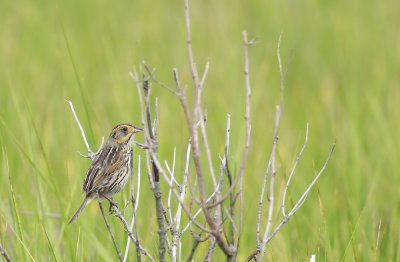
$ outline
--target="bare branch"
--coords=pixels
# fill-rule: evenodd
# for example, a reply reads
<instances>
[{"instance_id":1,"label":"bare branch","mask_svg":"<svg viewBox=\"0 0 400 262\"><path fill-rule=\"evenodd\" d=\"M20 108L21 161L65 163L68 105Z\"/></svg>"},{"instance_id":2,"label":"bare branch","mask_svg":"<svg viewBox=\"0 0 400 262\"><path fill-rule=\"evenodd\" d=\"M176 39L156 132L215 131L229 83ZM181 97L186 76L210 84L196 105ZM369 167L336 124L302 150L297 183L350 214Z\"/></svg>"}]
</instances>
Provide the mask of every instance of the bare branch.
<instances>
[{"instance_id":1,"label":"bare branch","mask_svg":"<svg viewBox=\"0 0 400 262\"><path fill-rule=\"evenodd\" d=\"M131 223L129 228L131 232L133 229L134 226L135 228L135 236L138 241L136 242L137 260L138 261L140 262L140 250L138 236L136 225L136 217L139 204L140 200L140 191L141 185L140 187L141 175L141 157L142 156L138 155L138 162L137 183L137 189L136 200L134 197L133 176L132 175L131 194L131 199L133 207L133 214ZM129 237L128 237L123 261L125 262L127 260L129 249L130 244Z\"/></svg>"},{"instance_id":2,"label":"bare branch","mask_svg":"<svg viewBox=\"0 0 400 262\"><path fill-rule=\"evenodd\" d=\"M332 155L336 145L336 139L329 154L329 155L325 163L320 171L306 190L300 198L296 204L293 208L288 215L289 216L293 215L296 211L297 212L300 207L301 207L308 195L308 194L314 185L326 168L327 165Z\"/></svg>"},{"instance_id":3,"label":"bare branch","mask_svg":"<svg viewBox=\"0 0 400 262\"><path fill-rule=\"evenodd\" d=\"M177 255L177 248L181 235L180 228L182 211L182 207L183 206L179 205L178 206L174 220L175 222L175 227L173 231L172 240L172 261L176 261ZM186 186L188 179L188 173L190 157L190 144L189 142L187 149L185 165L185 168L183 176L182 184L180 187L180 201L183 202L185 197L186 191Z\"/></svg>"},{"instance_id":4,"label":"bare branch","mask_svg":"<svg viewBox=\"0 0 400 262\"><path fill-rule=\"evenodd\" d=\"M336 141L335 141L332 147L329 155L322 168L315 178L300 198L296 204L293 208L288 214L280 223L271 234L270 236L263 241L263 245L268 243L276 234L291 217L297 212L304 202L309 192L316 182L325 169L333 153L334 149L336 145Z\"/></svg>"},{"instance_id":5,"label":"bare branch","mask_svg":"<svg viewBox=\"0 0 400 262\"><path fill-rule=\"evenodd\" d=\"M188 258L186 261L190 262L194 261L193 258L195 252L198 246L201 242L196 239L194 239L194 243Z\"/></svg>"},{"instance_id":6,"label":"bare branch","mask_svg":"<svg viewBox=\"0 0 400 262\"><path fill-rule=\"evenodd\" d=\"M203 138L204 146L206 153L209 168L210 176L211 177L214 187L215 191L216 190L217 184L214 172L214 169L212 160L211 151L209 146L207 133L206 131L205 122L202 120L204 119L202 111L200 105L197 109L197 112L199 116L200 122L200 127L202 134Z\"/></svg>"},{"instance_id":7,"label":"bare branch","mask_svg":"<svg viewBox=\"0 0 400 262\"><path fill-rule=\"evenodd\" d=\"M207 241L210 237L209 233L205 238L202 238L201 235L203 233L201 233L197 235L195 234L191 231L192 235L193 238L195 242L194 243L190 254L187 260L186 261L190 262L194 261L193 258L194 253L200 243Z\"/></svg>"},{"instance_id":8,"label":"bare branch","mask_svg":"<svg viewBox=\"0 0 400 262\"><path fill-rule=\"evenodd\" d=\"M150 173L149 166L150 165L149 160L150 156L152 158L153 164L162 175L167 182L173 193L178 200L183 209L190 220L193 223L204 231L210 233L211 231L206 228L202 226L196 221L193 218L190 213L184 205L182 201L179 201L179 195L173 187L168 178L165 172L159 162L156 153L152 150L153 146L150 138L149 129L144 120L145 118L145 113L144 104L140 89L140 82L137 73L129 73L135 82L138 90L139 98L142 110L141 109L142 115L142 124L145 130L146 141L148 144L149 150L146 151L147 160L147 164L148 174ZM150 182L153 189L155 185L150 175L149 177ZM186 99L180 101L186 106L183 108L187 108ZM180 83L177 79L177 73L178 72L174 71L174 75L176 76L177 83ZM199 158L197 165L200 166ZM193 128L193 125L188 125ZM193 143L191 143L192 147L193 149Z\"/></svg>"},{"instance_id":9,"label":"bare branch","mask_svg":"<svg viewBox=\"0 0 400 262\"><path fill-rule=\"evenodd\" d=\"M195 164L199 187L201 204L202 205L203 213L207 222L211 229L212 234L216 239L218 244L226 255L231 254L232 252L223 238L215 224L208 209L206 209L206 203L204 179L204 175L201 168L200 157L198 147L198 133L193 123L193 121L200 120L200 125L205 145L207 158L210 171L210 175L214 184L214 188L216 189L216 182L211 156L209 150L206 132L200 105L201 87L196 66L194 62L191 41L190 25L189 6L189 1L185 0L185 19L187 38L188 58L194 84L194 96L192 121L189 124L189 128L191 136L191 141L193 157ZM180 99L182 104L187 106L186 102Z\"/></svg>"},{"instance_id":10,"label":"bare branch","mask_svg":"<svg viewBox=\"0 0 400 262\"><path fill-rule=\"evenodd\" d=\"M146 249L139 244L138 243L138 241L133 235L132 231L129 230L129 226L127 222L119 210L114 206L112 206L115 214L115 216L119 218L123 224L127 233L131 240L133 244L137 245L138 244L140 249L141 253L143 253L150 261L154 261L155 262L155 259L148 253Z\"/></svg>"},{"instance_id":11,"label":"bare branch","mask_svg":"<svg viewBox=\"0 0 400 262\"><path fill-rule=\"evenodd\" d=\"M8 254L7 253L1 245L0 243L0 252L4 258L7 262L11 262L12 261Z\"/></svg>"},{"instance_id":12,"label":"bare branch","mask_svg":"<svg viewBox=\"0 0 400 262\"><path fill-rule=\"evenodd\" d=\"M202 210L202 208L199 208L197 212L193 215L191 220L188 223L182 231L181 234L183 234L189 227L192 223L193 222L192 219L194 220L201 212ZM210 195L210 197L206 200L206 204L207 203L213 199L216 193L215 191L214 193ZM202 230L208 233L210 233L212 232L208 230L209 229L203 230L205 228L199 228ZM196 224L195 222L196 226L199 226Z\"/></svg>"},{"instance_id":13,"label":"bare branch","mask_svg":"<svg viewBox=\"0 0 400 262\"><path fill-rule=\"evenodd\" d=\"M209 68L209 60L206 64L204 73L203 74L200 84L201 90L202 90L203 85L204 87L205 80L208 74Z\"/></svg>"},{"instance_id":14,"label":"bare branch","mask_svg":"<svg viewBox=\"0 0 400 262\"><path fill-rule=\"evenodd\" d=\"M263 183L261 189L260 198L258 206L257 221L256 237L257 243L257 249L259 249L261 245L260 230L261 221L262 209L264 201L265 190L267 181L269 176L271 165L271 156L264 174L264 178Z\"/></svg>"},{"instance_id":15,"label":"bare branch","mask_svg":"<svg viewBox=\"0 0 400 262\"><path fill-rule=\"evenodd\" d=\"M245 71L244 69L245 74L246 88L246 110L245 114L246 130L246 138L245 147L243 155L242 163L238 173L237 178L241 178L243 174L244 168L247 161L248 152L250 143L250 134L251 130L250 119L250 103L251 91L250 84L249 65L248 50L248 46L252 44L247 41L247 35L246 31L242 31L244 47Z\"/></svg>"},{"instance_id":16,"label":"bare branch","mask_svg":"<svg viewBox=\"0 0 400 262\"><path fill-rule=\"evenodd\" d=\"M198 227L202 230L208 233L211 233L211 231L200 224L193 218L189 211L179 197L179 194L174 187L172 183L170 183L169 179L166 173L159 162L159 161L155 154L150 150L146 151L146 152L150 151L149 153L153 159L153 162L156 166L159 172L163 177L168 186L172 189L172 192L179 203L182 207L187 216L191 222L192 222Z\"/></svg>"},{"instance_id":17,"label":"bare branch","mask_svg":"<svg viewBox=\"0 0 400 262\"><path fill-rule=\"evenodd\" d=\"M212 237L210 245L208 249L208 251L203 261L206 262L212 261L212 256L214 252L216 244L216 240L217 239L213 238Z\"/></svg>"},{"instance_id":18,"label":"bare branch","mask_svg":"<svg viewBox=\"0 0 400 262\"><path fill-rule=\"evenodd\" d=\"M191 136L192 148L193 156L195 163L197 174L199 181L199 187L201 199L204 205L205 199L204 182L204 178L203 173L201 168L199 152L198 147L198 134L197 130L194 126L193 121L196 121L198 112L198 111L202 111L197 109L200 107L200 84L196 66L194 62L192 49L191 42L190 21L189 8L189 1L185 0L185 20L187 39L187 44L189 64L191 71L194 84L194 91L193 114L193 120L190 124L188 122ZM205 216L206 216L208 221L212 224L212 220L206 209L204 209ZM186 109L187 107L187 103L185 98ZM185 111L185 105L184 108ZM202 118L199 119L202 120Z\"/></svg>"},{"instance_id":19,"label":"bare branch","mask_svg":"<svg viewBox=\"0 0 400 262\"><path fill-rule=\"evenodd\" d=\"M285 212L285 208L286 196L288 188L295 170L300 159L306 147L308 140L309 125L307 122L305 141L301 150L297 158L290 174L284 191L282 202L282 213L284 217L286 216Z\"/></svg>"},{"instance_id":20,"label":"bare branch","mask_svg":"<svg viewBox=\"0 0 400 262\"><path fill-rule=\"evenodd\" d=\"M250 256L246 258L245 262L249 262L254 259L255 261L259 261L257 259L257 255L259 254L260 250L258 249L256 249L253 253L249 255Z\"/></svg>"},{"instance_id":21,"label":"bare branch","mask_svg":"<svg viewBox=\"0 0 400 262\"><path fill-rule=\"evenodd\" d=\"M175 170L176 152L176 147L174 148L173 161L173 165L172 170L170 169L168 164L166 160L165 162L166 166L169 173L171 177L171 184L174 182L179 185L177 181L175 180L174 176ZM167 208L169 213L169 217L171 221L173 221L172 217L171 204L171 194L172 192L170 188L168 195L168 204Z\"/></svg>"},{"instance_id":22,"label":"bare branch","mask_svg":"<svg viewBox=\"0 0 400 262\"><path fill-rule=\"evenodd\" d=\"M274 209L274 184L276 172L276 168L275 159L276 151L278 140L278 134L283 107L284 76L285 76L282 70L282 63L281 65L280 49L282 33L279 38L277 50L277 54L278 60L281 79L280 94L280 105L276 106L275 127L273 145L270 160L268 164L267 171L264 178L264 183L266 182L268 175L268 169L270 166L271 170L270 185L270 189L268 201L269 205L268 212L268 218L266 227L262 243L258 242L260 241L257 237L258 245L261 249L259 254L259 258L262 262L266 245L265 241L269 234L272 224L272 217ZM261 203L264 196L264 190L262 190ZM258 236L259 238L259 225L257 225ZM260 215L262 203L259 207L259 213Z\"/></svg>"},{"instance_id":23,"label":"bare branch","mask_svg":"<svg viewBox=\"0 0 400 262\"><path fill-rule=\"evenodd\" d=\"M150 90L149 81L151 77L147 78L144 73L143 76L142 87L143 91L145 100L144 107L145 112L142 111L142 121L145 122L145 140L147 144L149 149L146 151L150 151L150 159L147 159L147 163L152 166L152 177L154 180L154 186L152 189L155 198L156 208L156 214L158 226L159 243L158 252L158 258L161 262L165 261L165 257L167 241L167 230L164 221L165 209L162 202L162 195L160 186L160 182L159 167L155 163L157 159L158 162L158 143L156 133L156 126L153 131L152 124L150 106ZM157 116L158 112L156 111L156 115L155 119L157 120ZM139 79L136 77L137 83ZM148 171L150 168L148 165Z\"/></svg>"},{"instance_id":24,"label":"bare branch","mask_svg":"<svg viewBox=\"0 0 400 262\"><path fill-rule=\"evenodd\" d=\"M166 85L162 82L157 79L154 74L156 70L155 68L151 71L145 62L146 61L142 61L142 66L143 64L145 68L148 73L150 78L160 86L164 88L173 94L177 96L178 96L178 93Z\"/></svg>"},{"instance_id":25,"label":"bare branch","mask_svg":"<svg viewBox=\"0 0 400 262\"><path fill-rule=\"evenodd\" d=\"M156 96L155 101L155 117L153 125L153 131L154 137L157 137L158 129L158 99Z\"/></svg>"},{"instance_id":26,"label":"bare branch","mask_svg":"<svg viewBox=\"0 0 400 262\"><path fill-rule=\"evenodd\" d=\"M123 262L121 255L121 254L115 240L114 236L112 232L109 224L103 209L101 202L98 202L99 204L100 209L102 214L108 230L111 237L113 243L116 250L119 261Z\"/></svg>"},{"instance_id":27,"label":"bare branch","mask_svg":"<svg viewBox=\"0 0 400 262\"><path fill-rule=\"evenodd\" d=\"M245 147L243 155L242 162L237 175L234 181L225 195L215 203L214 202L212 206L218 205L227 199L232 192L234 188L237 184L242 178L244 172L244 168L247 161L248 153L250 142L251 129L250 120L250 105L251 91L250 84L249 67L248 50L248 46L252 45L255 41L248 41L246 31L242 32L244 47L244 51L245 67L244 71L246 82L246 109L245 116L246 130L246 134Z\"/></svg>"},{"instance_id":28,"label":"bare branch","mask_svg":"<svg viewBox=\"0 0 400 262\"><path fill-rule=\"evenodd\" d=\"M194 108L198 107L200 103L199 104L200 101L198 95L200 84L197 69L194 61L192 49L191 36L190 24L189 5L189 1L185 0L185 20L187 39L187 48L189 63L195 88L195 95Z\"/></svg>"},{"instance_id":29,"label":"bare branch","mask_svg":"<svg viewBox=\"0 0 400 262\"><path fill-rule=\"evenodd\" d=\"M95 159L101 150L104 142L104 136L103 136L101 145L97 152L95 153L93 153L87 141L85 133L83 128L76 114L72 101L65 99L66 102L69 103L70 106L75 119L79 127L84 141L87 149L88 150L88 154L86 155L84 155L78 152L78 154L82 156L83 157L88 158Z\"/></svg>"},{"instance_id":30,"label":"bare branch","mask_svg":"<svg viewBox=\"0 0 400 262\"><path fill-rule=\"evenodd\" d=\"M139 99L141 110L141 123L145 131L145 139L146 143L149 143L148 139L146 139L149 135L149 131L145 122L145 107L142 95L140 81L136 71L134 73L130 72L129 73L129 74L134 81L135 81ZM150 164L149 150L146 150L146 162L147 172L150 184L150 188L153 189L154 187L154 179L151 175ZM149 144L145 146L149 147Z\"/></svg>"},{"instance_id":31,"label":"bare branch","mask_svg":"<svg viewBox=\"0 0 400 262\"><path fill-rule=\"evenodd\" d=\"M279 66L280 78L280 105L282 108L283 104L283 97L284 83L285 75L287 71L287 68L284 73L283 70L281 59L280 51L282 36L283 34L281 33L278 40L277 55L278 62Z\"/></svg>"}]
</instances>

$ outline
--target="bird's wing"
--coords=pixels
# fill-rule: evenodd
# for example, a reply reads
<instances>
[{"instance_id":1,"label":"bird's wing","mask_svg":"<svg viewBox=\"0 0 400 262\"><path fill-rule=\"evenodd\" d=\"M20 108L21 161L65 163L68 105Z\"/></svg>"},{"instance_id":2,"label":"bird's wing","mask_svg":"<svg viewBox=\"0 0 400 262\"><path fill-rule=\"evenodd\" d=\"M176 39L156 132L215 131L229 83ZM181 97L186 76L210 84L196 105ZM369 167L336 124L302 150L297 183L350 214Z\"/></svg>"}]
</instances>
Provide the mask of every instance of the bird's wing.
<instances>
[{"instance_id":1,"label":"bird's wing","mask_svg":"<svg viewBox=\"0 0 400 262\"><path fill-rule=\"evenodd\" d=\"M95 190L98 186L110 176L111 176L126 163L122 153L118 152L111 158L111 161L107 161L103 158L100 157L93 162L88 171L85 179L83 187L83 191L88 193Z\"/></svg>"}]
</instances>

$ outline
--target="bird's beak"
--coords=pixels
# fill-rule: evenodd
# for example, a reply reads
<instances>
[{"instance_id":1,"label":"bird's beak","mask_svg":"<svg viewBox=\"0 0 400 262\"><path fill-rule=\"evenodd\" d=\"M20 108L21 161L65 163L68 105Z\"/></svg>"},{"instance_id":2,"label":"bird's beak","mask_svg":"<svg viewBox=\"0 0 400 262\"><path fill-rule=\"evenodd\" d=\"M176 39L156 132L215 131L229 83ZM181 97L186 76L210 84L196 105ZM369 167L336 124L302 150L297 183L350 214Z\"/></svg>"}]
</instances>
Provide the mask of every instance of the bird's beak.
<instances>
[{"instance_id":1,"label":"bird's beak","mask_svg":"<svg viewBox=\"0 0 400 262\"><path fill-rule=\"evenodd\" d=\"M134 131L135 133L143 131L143 129L136 127L135 127Z\"/></svg>"}]
</instances>

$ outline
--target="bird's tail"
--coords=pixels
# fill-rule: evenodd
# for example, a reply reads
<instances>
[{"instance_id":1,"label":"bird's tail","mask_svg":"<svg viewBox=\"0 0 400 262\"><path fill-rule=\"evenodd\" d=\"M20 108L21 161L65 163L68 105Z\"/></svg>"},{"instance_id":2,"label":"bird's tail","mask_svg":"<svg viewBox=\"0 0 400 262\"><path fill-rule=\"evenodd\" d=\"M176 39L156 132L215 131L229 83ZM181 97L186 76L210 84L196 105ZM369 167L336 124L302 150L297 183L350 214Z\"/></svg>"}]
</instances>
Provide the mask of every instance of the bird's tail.
<instances>
[{"instance_id":1,"label":"bird's tail","mask_svg":"<svg viewBox=\"0 0 400 262\"><path fill-rule=\"evenodd\" d=\"M71 219L68 224L70 224L74 222L82 212L83 210L86 206L92 199L93 198L91 198L87 196L86 196L84 200L79 208L76 212Z\"/></svg>"}]
</instances>

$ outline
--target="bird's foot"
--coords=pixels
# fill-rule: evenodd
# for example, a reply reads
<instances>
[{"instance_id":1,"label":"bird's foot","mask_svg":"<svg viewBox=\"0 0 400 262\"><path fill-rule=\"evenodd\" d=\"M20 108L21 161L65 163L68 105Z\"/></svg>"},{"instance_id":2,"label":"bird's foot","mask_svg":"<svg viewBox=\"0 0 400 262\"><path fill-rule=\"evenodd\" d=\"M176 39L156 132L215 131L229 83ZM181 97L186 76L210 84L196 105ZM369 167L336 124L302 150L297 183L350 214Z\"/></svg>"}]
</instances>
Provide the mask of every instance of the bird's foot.
<instances>
[{"instance_id":1,"label":"bird's foot","mask_svg":"<svg viewBox=\"0 0 400 262\"><path fill-rule=\"evenodd\" d=\"M115 200L114 201L112 197L110 198L105 195L101 193L99 194L110 202L109 212L110 214L114 213L114 211L113 207L116 207L118 210L118 204Z\"/></svg>"},{"instance_id":2,"label":"bird's foot","mask_svg":"<svg viewBox=\"0 0 400 262\"><path fill-rule=\"evenodd\" d=\"M118 203L116 201L111 198L110 201L109 199L110 205L109 210L110 214L113 214L114 212L113 206L114 207L117 209L118 209Z\"/></svg>"}]
</instances>

